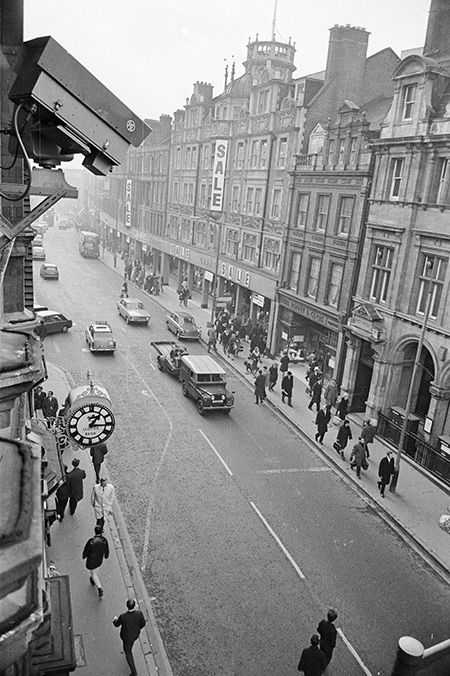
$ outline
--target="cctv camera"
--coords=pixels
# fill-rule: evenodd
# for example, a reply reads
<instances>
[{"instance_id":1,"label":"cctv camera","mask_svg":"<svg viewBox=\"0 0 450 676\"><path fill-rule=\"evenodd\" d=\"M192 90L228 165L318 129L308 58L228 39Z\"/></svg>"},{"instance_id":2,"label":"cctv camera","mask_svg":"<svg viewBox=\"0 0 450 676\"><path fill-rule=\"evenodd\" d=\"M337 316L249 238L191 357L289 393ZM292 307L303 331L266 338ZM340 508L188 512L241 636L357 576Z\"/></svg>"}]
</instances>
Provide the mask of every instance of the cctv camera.
<instances>
[{"instance_id":1,"label":"cctv camera","mask_svg":"<svg viewBox=\"0 0 450 676\"><path fill-rule=\"evenodd\" d=\"M13 102L22 106L21 114L24 125L21 138L30 157L42 166L52 166L71 159L74 154L80 153L84 155L83 165L96 175L105 175L115 166L121 164L130 145L138 147L152 130L52 38L47 36L24 42L19 58L16 78L8 96Z\"/></svg>"}]
</instances>

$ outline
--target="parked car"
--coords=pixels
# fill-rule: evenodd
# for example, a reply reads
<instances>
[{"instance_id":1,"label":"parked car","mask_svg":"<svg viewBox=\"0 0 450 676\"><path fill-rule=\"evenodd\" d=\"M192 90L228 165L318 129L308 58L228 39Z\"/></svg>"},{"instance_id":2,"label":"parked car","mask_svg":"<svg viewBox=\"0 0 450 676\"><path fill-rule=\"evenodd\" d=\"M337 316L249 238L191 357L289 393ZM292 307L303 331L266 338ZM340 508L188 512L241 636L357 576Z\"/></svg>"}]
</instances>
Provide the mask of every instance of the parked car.
<instances>
[{"instance_id":1,"label":"parked car","mask_svg":"<svg viewBox=\"0 0 450 676\"><path fill-rule=\"evenodd\" d=\"M49 263L45 263L41 265L40 272L40 276L46 279L54 279L59 280L59 273L58 268L55 264Z\"/></svg>"},{"instance_id":2,"label":"parked car","mask_svg":"<svg viewBox=\"0 0 450 676\"><path fill-rule=\"evenodd\" d=\"M179 377L181 357L188 354L185 348L181 347L172 341L152 341L151 344L156 350L158 354L157 357L157 363L159 371L165 371L172 375Z\"/></svg>"},{"instance_id":3,"label":"parked car","mask_svg":"<svg viewBox=\"0 0 450 676\"><path fill-rule=\"evenodd\" d=\"M66 333L73 324L71 320L61 313L55 311L49 310L40 310L36 311L36 315L44 322L44 325L48 334L60 332Z\"/></svg>"},{"instance_id":4,"label":"parked car","mask_svg":"<svg viewBox=\"0 0 450 676\"><path fill-rule=\"evenodd\" d=\"M33 239L32 244L33 247L39 246L43 246L43 236L44 235L37 233Z\"/></svg>"},{"instance_id":5,"label":"parked car","mask_svg":"<svg viewBox=\"0 0 450 676\"><path fill-rule=\"evenodd\" d=\"M133 298L121 298L117 303L119 315L123 317L127 323L135 323L144 324L147 326L150 320L150 314L145 309L143 304L139 299Z\"/></svg>"},{"instance_id":6,"label":"parked car","mask_svg":"<svg viewBox=\"0 0 450 676\"><path fill-rule=\"evenodd\" d=\"M167 315L166 324L167 328L180 339L187 339L200 340L201 330L196 324L194 317L188 313L184 312L173 312Z\"/></svg>"},{"instance_id":7,"label":"parked car","mask_svg":"<svg viewBox=\"0 0 450 676\"><path fill-rule=\"evenodd\" d=\"M114 352L116 348L116 344L110 324L105 321L96 321L85 329L85 338L91 352Z\"/></svg>"},{"instance_id":8,"label":"parked car","mask_svg":"<svg viewBox=\"0 0 450 676\"><path fill-rule=\"evenodd\" d=\"M180 358L180 368L179 379L182 384L182 394L193 399L196 403L198 412L201 416L208 410L221 410L228 415L234 404L234 393L227 390L226 373L209 355L196 356L185 355Z\"/></svg>"},{"instance_id":9,"label":"parked car","mask_svg":"<svg viewBox=\"0 0 450 676\"><path fill-rule=\"evenodd\" d=\"M44 260L46 259L46 255L45 250L43 246L32 246L32 259L35 260Z\"/></svg>"}]
</instances>

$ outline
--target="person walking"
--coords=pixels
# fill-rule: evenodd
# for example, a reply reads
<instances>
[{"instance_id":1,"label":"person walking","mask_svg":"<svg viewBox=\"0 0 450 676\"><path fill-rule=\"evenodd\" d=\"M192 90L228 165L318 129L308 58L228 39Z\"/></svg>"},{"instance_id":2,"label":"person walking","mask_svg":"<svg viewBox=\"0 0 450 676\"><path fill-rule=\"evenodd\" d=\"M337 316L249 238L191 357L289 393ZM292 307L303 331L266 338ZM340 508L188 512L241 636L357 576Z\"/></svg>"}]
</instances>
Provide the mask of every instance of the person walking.
<instances>
[{"instance_id":1,"label":"person walking","mask_svg":"<svg viewBox=\"0 0 450 676\"><path fill-rule=\"evenodd\" d=\"M378 473L379 478L378 485L380 492L381 497L385 498L385 488L390 482L391 477L394 473L395 469L394 460L392 451L387 450L386 454L381 460L379 464Z\"/></svg>"},{"instance_id":2,"label":"person walking","mask_svg":"<svg viewBox=\"0 0 450 676\"><path fill-rule=\"evenodd\" d=\"M373 443L376 431L376 426L372 425L371 420L364 421L364 424L360 436L364 441L366 446L366 454L368 459L370 456L369 445Z\"/></svg>"},{"instance_id":3,"label":"person walking","mask_svg":"<svg viewBox=\"0 0 450 676\"><path fill-rule=\"evenodd\" d=\"M90 575L90 583L96 586L99 598L103 597L104 593L98 574L98 570L102 564L104 559L109 559L109 545L107 540L102 534L103 527L96 525L94 529L94 536L87 541L83 549L82 558L86 560L86 567L89 571Z\"/></svg>"},{"instance_id":4,"label":"person walking","mask_svg":"<svg viewBox=\"0 0 450 676\"><path fill-rule=\"evenodd\" d=\"M350 457L350 465L352 469L356 469L356 475L358 479L361 479L361 468L367 469L368 467L366 456L366 447L363 439L360 436L357 443L353 447Z\"/></svg>"},{"instance_id":5,"label":"person walking","mask_svg":"<svg viewBox=\"0 0 450 676\"><path fill-rule=\"evenodd\" d=\"M301 656L298 666L298 671L304 672L305 676L321 676L327 665L326 657L319 647L320 640L319 635L315 634L311 636L310 641L311 645L303 650Z\"/></svg>"},{"instance_id":6,"label":"person walking","mask_svg":"<svg viewBox=\"0 0 450 676\"><path fill-rule=\"evenodd\" d=\"M353 438L352 435L350 424L348 420L344 420L344 422L340 425L335 442L334 447L341 456L342 459L345 460L344 451L347 445L349 440Z\"/></svg>"},{"instance_id":7,"label":"person walking","mask_svg":"<svg viewBox=\"0 0 450 676\"><path fill-rule=\"evenodd\" d=\"M315 436L316 441L323 445L323 440L325 435L328 430L328 424L331 418L330 406L326 405L317 412L315 423L317 427L317 432Z\"/></svg>"},{"instance_id":8,"label":"person walking","mask_svg":"<svg viewBox=\"0 0 450 676\"><path fill-rule=\"evenodd\" d=\"M67 467L68 466L64 465L65 476L63 480L59 485L56 491L55 497L57 517L61 523L64 519L65 511L69 498L69 489L67 481Z\"/></svg>"},{"instance_id":9,"label":"person walking","mask_svg":"<svg viewBox=\"0 0 450 676\"><path fill-rule=\"evenodd\" d=\"M289 357L287 351L286 351L281 355L280 362L280 371L283 375L284 376L288 370L289 366Z\"/></svg>"},{"instance_id":10,"label":"person walking","mask_svg":"<svg viewBox=\"0 0 450 676\"><path fill-rule=\"evenodd\" d=\"M103 443L92 445L90 450L90 454L95 473L96 479L96 483L99 483L100 479L100 469L103 462L105 456L108 452L107 445Z\"/></svg>"},{"instance_id":11,"label":"person walking","mask_svg":"<svg viewBox=\"0 0 450 676\"><path fill-rule=\"evenodd\" d=\"M269 368L269 391L271 392L273 391L278 379L278 367L276 362L274 361Z\"/></svg>"},{"instance_id":12,"label":"person walking","mask_svg":"<svg viewBox=\"0 0 450 676\"><path fill-rule=\"evenodd\" d=\"M99 525L103 530L106 517L112 513L112 507L115 497L115 490L113 485L104 478L100 478L100 483L93 486L91 494L91 505L93 506L98 527Z\"/></svg>"},{"instance_id":13,"label":"person walking","mask_svg":"<svg viewBox=\"0 0 450 676\"><path fill-rule=\"evenodd\" d=\"M132 652L133 645L139 637L141 630L145 627L146 621L142 612L136 608L136 600L129 598L126 603L127 611L113 618L113 625L116 627L121 627L120 633L120 637L122 641L124 652L129 668L131 669L130 676L137 676L136 668Z\"/></svg>"},{"instance_id":14,"label":"person walking","mask_svg":"<svg viewBox=\"0 0 450 676\"><path fill-rule=\"evenodd\" d=\"M43 416L42 404L43 406L43 401L46 396L46 395L41 386L37 386L34 391L34 396L33 400L34 412L37 415L39 411Z\"/></svg>"},{"instance_id":15,"label":"person walking","mask_svg":"<svg viewBox=\"0 0 450 676\"><path fill-rule=\"evenodd\" d=\"M267 366L263 366L263 374L265 378L265 396L267 396L267 390L271 391L270 390L270 374L269 370Z\"/></svg>"},{"instance_id":16,"label":"person walking","mask_svg":"<svg viewBox=\"0 0 450 676\"><path fill-rule=\"evenodd\" d=\"M327 613L327 619L322 619L317 627L317 631L320 636L320 641L319 645L326 658L326 664L328 665L332 658L333 651L336 645L337 631L333 623L338 618L338 613L333 609L329 609Z\"/></svg>"},{"instance_id":17,"label":"person walking","mask_svg":"<svg viewBox=\"0 0 450 676\"><path fill-rule=\"evenodd\" d=\"M293 378L292 372L287 370L287 373L283 376L281 384L282 393L282 403L284 403L286 396L288 405L292 407Z\"/></svg>"},{"instance_id":18,"label":"person walking","mask_svg":"<svg viewBox=\"0 0 450 676\"><path fill-rule=\"evenodd\" d=\"M54 395L53 391L49 391L47 395L43 398L42 403L42 408L43 414L47 421L47 424L50 428L52 419L56 418L59 407L58 401Z\"/></svg>"},{"instance_id":19,"label":"person walking","mask_svg":"<svg viewBox=\"0 0 450 676\"><path fill-rule=\"evenodd\" d=\"M332 377L327 384L324 390L323 395L327 405L331 407L335 407L338 395L338 391L339 389L336 380Z\"/></svg>"},{"instance_id":20,"label":"person walking","mask_svg":"<svg viewBox=\"0 0 450 676\"><path fill-rule=\"evenodd\" d=\"M213 324L208 328L207 333L208 341L207 346L208 344L207 352L209 353L212 347L213 351L217 351L216 342L217 344L217 337L216 330Z\"/></svg>"},{"instance_id":21,"label":"person walking","mask_svg":"<svg viewBox=\"0 0 450 676\"><path fill-rule=\"evenodd\" d=\"M67 483L69 491L69 509L71 516L75 513L78 503L83 497L83 481L86 477L85 471L79 467L80 462L78 458L73 458L72 463L73 469L67 475Z\"/></svg>"},{"instance_id":22,"label":"person walking","mask_svg":"<svg viewBox=\"0 0 450 676\"><path fill-rule=\"evenodd\" d=\"M344 393L341 397L336 409L336 415L344 422L348 414L348 395Z\"/></svg>"},{"instance_id":23,"label":"person walking","mask_svg":"<svg viewBox=\"0 0 450 676\"><path fill-rule=\"evenodd\" d=\"M255 386L254 390L255 396L255 404L263 403L266 396L265 389L266 380L264 375L262 369L259 369L258 373L255 379Z\"/></svg>"},{"instance_id":24,"label":"person walking","mask_svg":"<svg viewBox=\"0 0 450 676\"><path fill-rule=\"evenodd\" d=\"M318 412L320 408L322 395L322 380L316 380L313 385L311 389L311 399L309 404L307 408L311 410L315 403L316 406L316 411Z\"/></svg>"}]
</instances>

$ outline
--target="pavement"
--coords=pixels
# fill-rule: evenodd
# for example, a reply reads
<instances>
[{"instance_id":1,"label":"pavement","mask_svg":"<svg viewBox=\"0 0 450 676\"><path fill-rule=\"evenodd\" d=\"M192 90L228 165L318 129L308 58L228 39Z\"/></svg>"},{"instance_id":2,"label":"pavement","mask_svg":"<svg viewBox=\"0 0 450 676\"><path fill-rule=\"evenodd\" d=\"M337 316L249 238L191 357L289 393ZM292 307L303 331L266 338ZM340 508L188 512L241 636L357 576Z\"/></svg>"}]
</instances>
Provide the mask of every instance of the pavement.
<instances>
[{"instance_id":1,"label":"pavement","mask_svg":"<svg viewBox=\"0 0 450 676\"><path fill-rule=\"evenodd\" d=\"M333 447L338 428L331 424L322 445L315 441L315 413L307 408L310 399L306 392L306 366L300 362L289 367L294 376L293 401L292 408L281 402L280 377L274 390L263 405L269 406L288 423L293 425L305 440L325 457L366 499L389 525L412 546L447 580L450 573L450 536L440 528L438 522L441 515L447 513L450 503L450 487L402 453L399 476L395 494L386 489L384 500L380 495L377 484L379 462L389 448L396 456L396 449L377 436L370 448L369 470L362 472L362 480L358 481L348 461L352 445L356 440L363 424L363 416L359 414L349 414L353 438L346 450L346 460L342 459ZM211 308L201 308L201 294L192 290L192 298L188 302L188 307L183 309L193 315L205 339L207 334L207 325L211 316ZM148 296L170 312L180 309L177 291L177 280L173 277L158 296ZM246 380L253 392L253 376L246 374L244 362L249 352L248 342L238 358L231 358L224 355L220 346L218 353L240 377ZM105 250L101 262L116 271L123 278L123 262L118 258L114 269L112 254ZM270 366L273 360L263 358L262 365ZM128 282L129 296L133 294L133 283ZM166 329L162 326L162 335L166 337Z\"/></svg>"}]
</instances>

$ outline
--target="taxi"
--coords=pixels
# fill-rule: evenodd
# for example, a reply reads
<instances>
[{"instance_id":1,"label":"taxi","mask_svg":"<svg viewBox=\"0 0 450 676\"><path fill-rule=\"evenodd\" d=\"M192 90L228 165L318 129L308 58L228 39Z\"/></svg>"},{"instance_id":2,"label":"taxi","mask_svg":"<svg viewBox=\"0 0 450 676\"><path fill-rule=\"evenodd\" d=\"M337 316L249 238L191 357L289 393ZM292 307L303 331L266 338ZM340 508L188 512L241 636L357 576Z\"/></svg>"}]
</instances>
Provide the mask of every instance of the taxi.
<instances>
[{"instance_id":1,"label":"taxi","mask_svg":"<svg viewBox=\"0 0 450 676\"><path fill-rule=\"evenodd\" d=\"M91 352L114 352L116 348L116 344L110 324L105 321L97 321L85 328L85 339Z\"/></svg>"}]
</instances>

